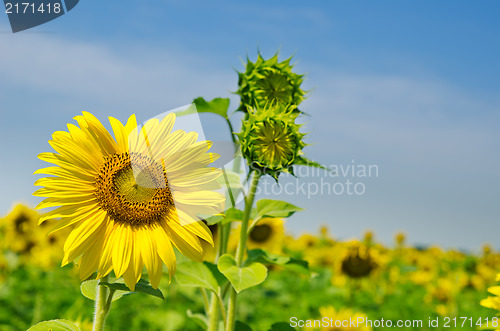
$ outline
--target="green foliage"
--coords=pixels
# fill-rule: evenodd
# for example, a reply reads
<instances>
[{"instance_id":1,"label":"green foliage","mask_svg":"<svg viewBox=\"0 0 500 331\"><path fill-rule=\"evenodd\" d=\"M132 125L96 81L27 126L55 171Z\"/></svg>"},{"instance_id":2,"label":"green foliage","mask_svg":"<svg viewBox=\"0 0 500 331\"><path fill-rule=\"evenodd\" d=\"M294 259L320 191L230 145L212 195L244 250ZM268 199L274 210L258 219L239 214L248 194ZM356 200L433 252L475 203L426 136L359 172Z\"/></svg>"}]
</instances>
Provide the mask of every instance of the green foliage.
<instances>
[{"instance_id":1,"label":"green foliage","mask_svg":"<svg viewBox=\"0 0 500 331\"><path fill-rule=\"evenodd\" d=\"M196 106L198 113L211 113L218 114L228 120L228 114L227 114L229 106L230 100L227 98L216 98L208 102L203 98L198 96L193 102Z\"/></svg>"},{"instance_id":2,"label":"green foliage","mask_svg":"<svg viewBox=\"0 0 500 331\"><path fill-rule=\"evenodd\" d=\"M292 327L291 327L289 323L285 322L279 322L272 324L271 329L268 331L293 331L296 329Z\"/></svg>"},{"instance_id":3,"label":"green foliage","mask_svg":"<svg viewBox=\"0 0 500 331\"><path fill-rule=\"evenodd\" d=\"M135 292L147 294L161 299L165 300L164 296L160 289L155 289L146 281L141 279L136 285L135 290L136 291L131 291L125 284L121 283L111 283L103 282L99 283L99 286L105 286L111 289L119 291L128 292Z\"/></svg>"},{"instance_id":4,"label":"green foliage","mask_svg":"<svg viewBox=\"0 0 500 331\"><path fill-rule=\"evenodd\" d=\"M285 218L292 216L295 212L302 211L303 209L285 201L266 199L260 199L256 205L257 209L257 213L256 220L266 217L270 217Z\"/></svg>"},{"instance_id":5,"label":"green foliage","mask_svg":"<svg viewBox=\"0 0 500 331\"><path fill-rule=\"evenodd\" d=\"M189 308L186 312L186 315L194 321L204 330L206 330L208 325L208 319L206 315L205 314L197 313L193 313Z\"/></svg>"},{"instance_id":6,"label":"green foliage","mask_svg":"<svg viewBox=\"0 0 500 331\"><path fill-rule=\"evenodd\" d=\"M245 323L240 321L236 321L235 326L235 330L242 331L252 331L252 329L249 325Z\"/></svg>"},{"instance_id":7,"label":"green foliage","mask_svg":"<svg viewBox=\"0 0 500 331\"><path fill-rule=\"evenodd\" d=\"M241 267L238 267L234 258L228 254L224 254L219 258L218 267L221 273L225 275L227 279L231 282L237 293L238 293L250 287L255 286L263 282L267 276L267 268L263 264L256 262L252 262Z\"/></svg>"},{"instance_id":8,"label":"green foliage","mask_svg":"<svg viewBox=\"0 0 500 331\"><path fill-rule=\"evenodd\" d=\"M224 215L218 215L207 218L206 221L208 225L214 225L219 223L221 224L225 224L236 221L241 221L243 218L243 211L240 210L233 207L232 207L228 209L227 209Z\"/></svg>"},{"instance_id":9,"label":"green foliage","mask_svg":"<svg viewBox=\"0 0 500 331\"><path fill-rule=\"evenodd\" d=\"M184 286L199 287L207 289L217 293L218 289L218 286L222 286L226 281L225 277L221 273L214 264L207 262L202 263L191 261L187 261L178 265L175 277L178 283Z\"/></svg>"},{"instance_id":10,"label":"green foliage","mask_svg":"<svg viewBox=\"0 0 500 331\"><path fill-rule=\"evenodd\" d=\"M318 310L321 306L333 305L337 308L349 305L356 311L365 312L370 319L425 319L437 317L432 304L422 304L427 294L426 288L412 283L400 282L391 282L388 278L388 270L384 270L378 280L367 279L340 287L331 284L332 272L330 267L310 266L313 277L283 270L272 270L262 284L240 293L238 298L239 320L244 321L255 330L274 330L270 327L277 321L283 321L283 328L289 319L291 310L295 316L303 318L320 318ZM79 289L80 281L71 267L55 268L51 271L42 273L34 267L14 269L0 284L0 330L5 331L27 330L30 326L40 321L60 318L74 322L80 319L90 322L93 314L93 302L82 296ZM176 281L168 285L168 277L164 277L160 286L168 301L153 300L147 295L127 295L114 302L106 323L110 331L128 330L133 331L197 331L204 330L196 319L185 311L190 310L193 315L203 315L204 307L198 288L182 286ZM495 316L495 311L479 306L479 301L488 295L486 291L472 288L466 288L459 293L454 302L457 316L469 316L476 319ZM396 261L390 265L402 271L416 269L400 261ZM268 264L267 257L283 263L283 260L267 253L265 259L257 262ZM451 329L440 327L432 330L445 331ZM446 274L446 263L442 263L444 276ZM255 256L255 250L250 250L247 255ZM459 265L459 269L467 267Z\"/></svg>"},{"instance_id":11,"label":"green foliage","mask_svg":"<svg viewBox=\"0 0 500 331\"><path fill-rule=\"evenodd\" d=\"M247 263L256 262L271 264L283 267L287 269L301 273L306 275L310 275L311 273L309 269L308 262L303 260L298 259L291 257L282 256L275 254L270 253L262 249L248 250L248 258Z\"/></svg>"},{"instance_id":12,"label":"green foliage","mask_svg":"<svg viewBox=\"0 0 500 331\"><path fill-rule=\"evenodd\" d=\"M80 329L75 324L70 321L65 320L61 319L57 319L59 320L55 320L45 321L41 322L28 329L28 331L80 331Z\"/></svg>"},{"instance_id":13,"label":"green foliage","mask_svg":"<svg viewBox=\"0 0 500 331\"><path fill-rule=\"evenodd\" d=\"M100 280L88 280L81 283L80 289L83 295L89 299L93 300L95 301L97 294L97 288L99 281ZM133 292L117 290L113 293L112 301L115 301L128 294L135 293Z\"/></svg>"}]
</instances>

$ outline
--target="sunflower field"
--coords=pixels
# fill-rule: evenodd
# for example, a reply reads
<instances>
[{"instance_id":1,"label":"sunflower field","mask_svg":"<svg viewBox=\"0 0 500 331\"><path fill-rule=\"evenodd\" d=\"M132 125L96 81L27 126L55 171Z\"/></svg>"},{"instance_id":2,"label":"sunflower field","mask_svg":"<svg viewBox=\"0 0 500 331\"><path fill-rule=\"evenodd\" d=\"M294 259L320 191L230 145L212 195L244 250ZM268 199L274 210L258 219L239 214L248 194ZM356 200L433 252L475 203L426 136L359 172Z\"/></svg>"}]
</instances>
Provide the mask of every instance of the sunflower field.
<instances>
[{"instance_id":1,"label":"sunflower field","mask_svg":"<svg viewBox=\"0 0 500 331\"><path fill-rule=\"evenodd\" d=\"M387 246L378 243L374 233L367 232L357 240L336 240L326 227L316 232L293 237L286 234L286 222L281 219L265 219L250 232L248 246L250 255L263 256L270 276L260 285L241 294L240 317L254 330L291 330L291 317L303 320L327 317L341 320L362 317L372 320L422 320L424 327L407 327L412 330L480 329L475 324L478 319L495 318L495 310L483 306L495 308L495 296L486 301L488 287L495 284L496 272L500 267L500 253L484 245L482 254L474 255L454 250L444 250L438 247L412 247L405 244L406 236L402 232L395 236L393 245ZM63 233L46 237L47 227L37 227L39 213L23 205L16 205L10 213L1 218L0 225L3 246L0 258L0 330L24 330L40 321L61 318L72 322L83 330L92 330L93 301L82 294L79 276L78 263L59 268L62 257ZM196 282L195 278L203 277L188 260L179 261L177 273L180 277L168 285L168 277L163 277L159 287L164 297L155 297L156 293L120 292L124 296L117 300L107 319L110 330L200 330L206 328L204 296L210 287L210 279L206 280L206 289L182 284ZM455 327L444 327L445 317L472 317L473 326ZM360 330L383 329L360 326L339 328L315 328L326 330ZM433 328L425 327L429 319L440 319L441 327ZM208 250L204 261L213 261L213 251ZM237 237L231 234L229 247L233 249ZM243 325L237 330L248 330ZM316 329L296 327L295 329Z\"/></svg>"},{"instance_id":2,"label":"sunflower field","mask_svg":"<svg viewBox=\"0 0 500 331\"><path fill-rule=\"evenodd\" d=\"M50 165L36 171L34 196L41 198L35 209L19 203L0 220L0 330L54 331L59 330L207 330L211 331L350 330L380 330L396 328L409 330L500 329L497 313L500 309L500 286L493 286L499 280L500 254L486 244L479 255L436 247L413 247L407 244L406 233L397 233L391 245L379 243L375 233L368 231L356 239L344 240L337 238L325 226L310 233L292 236L287 229L288 217L300 218L301 208L286 201L260 198L258 188L262 178L268 176L278 183L282 174L295 175L297 166L328 170L325 166L306 157L307 145L299 118L305 116L300 104L308 94L302 89L303 75L295 71L290 58L280 61L277 53L266 60L259 54L254 62L248 59L243 71L238 73L239 107L230 114L228 97L208 101L199 97L186 109L157 116L139 125L135 114L130 115L125 123L109 116L109 126L88 111L76 116L65 131L55 131L49 143L54 151L39 153L38 158ZM200 113L215 113L232 138L229 150L220 150L198 132L177 128L178 118ZM240 117L236 123L232 117L236 112Z\"/></svg>"}]
</instances>

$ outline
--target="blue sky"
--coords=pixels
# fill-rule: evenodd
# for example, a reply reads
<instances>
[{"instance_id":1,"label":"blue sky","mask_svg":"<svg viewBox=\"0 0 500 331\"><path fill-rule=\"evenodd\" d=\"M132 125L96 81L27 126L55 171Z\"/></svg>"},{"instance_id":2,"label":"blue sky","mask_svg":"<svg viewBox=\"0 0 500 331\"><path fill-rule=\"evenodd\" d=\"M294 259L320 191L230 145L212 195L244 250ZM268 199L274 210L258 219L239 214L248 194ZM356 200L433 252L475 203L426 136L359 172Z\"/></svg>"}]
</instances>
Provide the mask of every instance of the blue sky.
<instances>
[{"instance_id":1,"label":"blue sky","mask_svg":"<svg viewBox=\"0 0 500 331\"><path fill-rule=\"evenodd\" d=\"M235 69L242 70L241 58L255 59L257 48L267 57L279 49L283 58L294 55L297 72L307 73L306 88L311 91L302 108L312 117L305 119L308 142L315 143L304 150L309 157L327 165L376 164L379 170L378 178L322 178L330 184L348 179L364 183L366 191L363 195L297 194L280 196L307 209L289 220L286 225L290 232L316 231L321 224L328 224L333 235L338 238L358 237L365 229L373 229L380 240L390 242L395 232L401 230L407 232L410 242L476 249L485 241L500 247L497 238L500 228L500 175L499 126L500 86L499 1L480 2L322 1L243 2L227 1L131 1L116 3L83 1L69 13L40 27L16 34L11 34L6 15L0 15L0 137L4 153L0 160L0 169L4 175L0 195L0 214L6 214L15 200L35 204L32 172L44 164L35 158L38 153L50 150L47 141L53 131L61 130L82 110L90 111L103 120L109 115L123 120L135 112L140 121L189 103L196 97L231 97L233 108L237 106ZM207 137L217 140L227 139L216 117L208 115L203 118ZM300 183L320 183L321 177L310 175ZM290 178L285 178L282 185L296 182Z\"/></svg>"}]
</instances>

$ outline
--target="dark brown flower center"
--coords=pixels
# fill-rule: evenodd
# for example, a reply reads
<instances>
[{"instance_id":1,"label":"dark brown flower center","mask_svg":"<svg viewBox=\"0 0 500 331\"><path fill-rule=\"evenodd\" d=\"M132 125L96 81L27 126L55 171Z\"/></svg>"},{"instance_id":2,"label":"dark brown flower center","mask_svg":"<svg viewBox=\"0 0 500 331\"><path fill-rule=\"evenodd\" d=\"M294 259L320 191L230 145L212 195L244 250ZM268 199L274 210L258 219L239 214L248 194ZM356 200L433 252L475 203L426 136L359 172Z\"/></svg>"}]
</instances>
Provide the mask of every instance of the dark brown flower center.
<instances>
[{"instance_id":1,"label":"dark brown flower center","mask_svg":"<svg viewBox=\"0 0 500 331\"><path fill-rule=\"evenodd\" d=\"M256 225L252 230L250 233L250 237L252 241L259 243L262 243L268 241L272 234L272 227L266 224L261 224L263 225Z\"/></svg>"},{"instance_id":2,"label":"dark brown flower center","mask_svg":"<svg viewBox=\"0 0 500 331\"><path fill-rule=\"evenodd\" d=\"M162 164L145 155L138 153L124 153L108 156L101 168L95 182L95 195L99 205L117 222L121 222L133 225L142 225L160 221L163 216L173 207L174 203L167 179L167 175Z\"/></svg>"}]
</instances>

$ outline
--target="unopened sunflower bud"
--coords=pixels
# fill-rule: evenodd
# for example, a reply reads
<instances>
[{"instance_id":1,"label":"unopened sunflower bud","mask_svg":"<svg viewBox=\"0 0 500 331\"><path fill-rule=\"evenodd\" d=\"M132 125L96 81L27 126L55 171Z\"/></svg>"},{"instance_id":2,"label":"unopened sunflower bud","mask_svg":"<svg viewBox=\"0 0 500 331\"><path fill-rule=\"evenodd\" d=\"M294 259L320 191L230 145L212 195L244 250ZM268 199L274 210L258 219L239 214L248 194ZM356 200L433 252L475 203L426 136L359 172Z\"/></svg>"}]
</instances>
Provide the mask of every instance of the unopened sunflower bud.
<instances>
[{"instance_id":1,"label":"unopened sunflower bud","mask_svg":"<svg viewBox=\"0 0 500 331\"><path fill-rule=\"evenodd\" d=\"M284 107L277 105L271 105L261 109L257 108L249 109L248 119L243 121L242 130L238 135L243 155L246 159L251 169L259 171L262 175L268 174L277 179L281 172L293 173L292 165L296 164L303 163L302 154L302 150L305 145L303 141L304 134L299 131L301 125L295 123L298 113L294 112L295 106L288 106Z\"/></svg>"},{"instance_id":2,"label":"unopened sunflower bud","mask_svg":"<svg viewBox=\"0 0 500 331\"><path fill-rule=\"evenodd\" d=\"M290 105L297 106L303 101L305 93L301 88L304 75L300 75L291 71L293 67L290 63L291 57L279 63L277 54L266 60L259 54L255 63L248 60L244 72L238 73L239 77L238 83L239 88L236 93L240 95L241 99L239 110L247 113L249 107L253 108L262 109L268 104L272 103L283 106Z\"/></svg>"}]
</instances>

